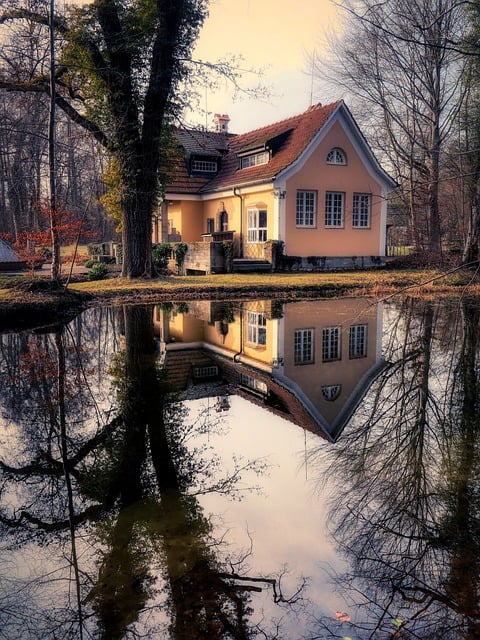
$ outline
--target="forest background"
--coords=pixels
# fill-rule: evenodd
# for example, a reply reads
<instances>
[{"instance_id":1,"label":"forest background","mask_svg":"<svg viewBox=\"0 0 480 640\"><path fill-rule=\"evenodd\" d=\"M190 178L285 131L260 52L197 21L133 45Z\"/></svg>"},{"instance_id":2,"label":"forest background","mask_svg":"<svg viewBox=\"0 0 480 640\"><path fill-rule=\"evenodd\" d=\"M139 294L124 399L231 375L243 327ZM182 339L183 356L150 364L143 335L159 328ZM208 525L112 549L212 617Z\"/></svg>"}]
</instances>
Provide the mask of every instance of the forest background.
<instances>
[{"instance_id":1,"label":"forest background","mask_svg":"<svg viewBox=\"0 0 480 640\"><path fill-rule=\"evenodd\" d=\"M102 240L113 238L120 219L125 257L124 276L150 276L151 220L168 175L172 127L186 125L188 113L200 114L199 121L209 121L204 100L205 86L212 92L219 83L229 82L234 92L266 97L268 90L260 82L246 89L241 82L246 70L238 56L216 61L195 59L194 44L208 15L207 1L97 0L81 7L56 4L51 0L6 0L0 16L0 35L3 44L0 56L0 232L16 239L26 230L45 230L46 222L40 205L49 197L49 133L52 87L55 93L55 196L61 210L70 212ZM452 0L340 0L334 3L340 20L327 37L319 24L319 38L325 40L320 51L314 51L304 65L314 86L328 87L328 98L344 98L381 163L399 183L390 203L391 218L402 231L399 241L429 259L448 254L469 265L478 265L480 234L480 155L479 46L480 2ZM52 32L56 58L52 73ZM174 3L177 12L167 10Z\"/></svg>"}]
</instances>

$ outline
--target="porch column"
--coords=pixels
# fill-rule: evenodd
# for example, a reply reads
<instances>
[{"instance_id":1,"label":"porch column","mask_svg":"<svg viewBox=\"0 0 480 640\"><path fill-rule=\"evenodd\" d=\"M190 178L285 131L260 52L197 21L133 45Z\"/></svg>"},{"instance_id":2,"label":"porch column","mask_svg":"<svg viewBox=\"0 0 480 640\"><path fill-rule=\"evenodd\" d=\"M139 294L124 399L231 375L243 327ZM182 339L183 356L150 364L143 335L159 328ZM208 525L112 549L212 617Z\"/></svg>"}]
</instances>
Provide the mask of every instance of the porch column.
<instances>
[{"instance_id":1,"label":"porch column","mask_svg":"<svg viewBox=\"0 0 480 640\"><path fill-rule=\"evenodd\" d=\"M273 213L273 236L272 240L281 241L285 241L286 217L286 192L285 185L277 186L276 184L273 191L274 196L273 201L274 210Z\"/></svg>"},{"instance_id":2,"label":"porch column","mask_svg":"<svg viewBox=\"0 0 480 640\"><path fill-rule=\"evenodd\" d=\"M159 242L168 242L168 227L169 229L168 220L168 203L164 200L163 200L160 207L161 211L160 216L160 237Z\"/></svg>"}]
</instances>

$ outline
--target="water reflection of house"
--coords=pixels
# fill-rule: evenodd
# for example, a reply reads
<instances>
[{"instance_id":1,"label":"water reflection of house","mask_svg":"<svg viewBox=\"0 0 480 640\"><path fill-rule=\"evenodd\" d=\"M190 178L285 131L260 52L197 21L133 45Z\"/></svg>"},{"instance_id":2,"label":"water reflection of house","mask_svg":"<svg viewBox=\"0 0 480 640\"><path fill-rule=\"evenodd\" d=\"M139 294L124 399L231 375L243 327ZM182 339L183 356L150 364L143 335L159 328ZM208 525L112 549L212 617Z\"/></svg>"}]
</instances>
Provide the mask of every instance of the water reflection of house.
<instances>
[{"instance_id":1,"label":"water reflection of house","mask_svg":"<svg viewBox=\"0 0 480 640\"><path fill-rule=\"evenodd\" d=\"M187 391L187 396L206 395L217 397L217 404L228 393L238 394L308 430L332 440L336 439L383 365L381 354L382 308L365 298L347 299L343 298L282 304L275 301L227 302L193 301L188 303L188 309L155 307L155 324L160 341L162 357L169 381L177 390ZM228 410L227 402L221 410Z\"/></svg>"}]
</instances>

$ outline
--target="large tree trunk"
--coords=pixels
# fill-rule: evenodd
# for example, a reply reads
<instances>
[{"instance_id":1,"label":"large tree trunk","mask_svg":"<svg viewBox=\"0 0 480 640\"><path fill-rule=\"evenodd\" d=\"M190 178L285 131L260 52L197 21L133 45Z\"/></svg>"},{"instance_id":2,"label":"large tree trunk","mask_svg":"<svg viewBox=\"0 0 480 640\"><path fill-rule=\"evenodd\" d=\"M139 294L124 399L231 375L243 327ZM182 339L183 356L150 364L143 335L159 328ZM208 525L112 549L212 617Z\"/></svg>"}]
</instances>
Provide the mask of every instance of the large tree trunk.
<instances>
[{"instance_id":1,"label":"large tree trunk","mask_svg":"<svg viewBox=\"0 0 480 640\"><path fill-rule=\"evenodd\" d=\"M463 252L462 261L463 265L470 265L478 263L480 256L479 252L480 234L480 203L479 201L480 197L478 193L476 193L473 201L471 214L470 216L468 233Z\"/></svg>"},{"instance_id":2,"label":"large tree trunk","mask_svg":"<svg viewBox=\"0 0 480 640\"><path fill-rule=\"evenodd\" d=\"M122 237L123 258L122 267L122 276L127 277L151 277L152 273L151 267L152 233L152 206L150 197L142 199L137 191L130 194L126 199L123 206Z\"/></svg>"}]
</instances>

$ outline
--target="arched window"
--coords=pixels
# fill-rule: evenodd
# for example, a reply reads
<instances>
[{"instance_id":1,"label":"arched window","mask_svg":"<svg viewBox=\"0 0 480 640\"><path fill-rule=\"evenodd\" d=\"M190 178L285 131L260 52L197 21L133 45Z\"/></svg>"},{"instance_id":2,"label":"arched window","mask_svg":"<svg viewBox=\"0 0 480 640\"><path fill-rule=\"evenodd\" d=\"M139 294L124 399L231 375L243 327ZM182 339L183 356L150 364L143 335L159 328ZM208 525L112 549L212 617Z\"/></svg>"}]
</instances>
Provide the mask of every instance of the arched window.
<instances>
[{"instance_id":1,"label":"arched window","mask_svg":"<svg viewBox=\"0 0 480 640\"><path fill-rule=\"evenodd\" d=\"M326 160L328 164L346 165L346 155L344 151L340 148L334 147L328 152Z\"/></svg>"},{"instance_id":2,"label":"arched window","mask_svg":"<svg viewBox=\"0 0 480 640\"><path fill-rule=\"evenodd\" d=\"M220 215L220 227L221 231L228 231L228 213L224 210L223 210Z\"/></svg>"},{"instance_id":3,"label":"arched window","mask_svg":"<svg viewBox=\"0 0 480 640\"><path fill-rule=\"evenodd\" d=\"M332 401L336 400L339 396L341 391L341 384L322 386L321 391L322 389L322 394L327 401Z\"/></svg>"}]
</instances>

